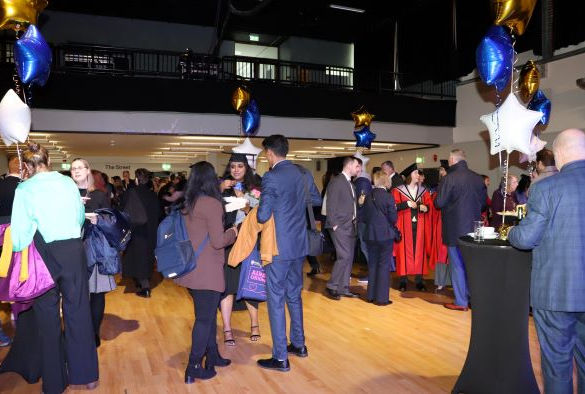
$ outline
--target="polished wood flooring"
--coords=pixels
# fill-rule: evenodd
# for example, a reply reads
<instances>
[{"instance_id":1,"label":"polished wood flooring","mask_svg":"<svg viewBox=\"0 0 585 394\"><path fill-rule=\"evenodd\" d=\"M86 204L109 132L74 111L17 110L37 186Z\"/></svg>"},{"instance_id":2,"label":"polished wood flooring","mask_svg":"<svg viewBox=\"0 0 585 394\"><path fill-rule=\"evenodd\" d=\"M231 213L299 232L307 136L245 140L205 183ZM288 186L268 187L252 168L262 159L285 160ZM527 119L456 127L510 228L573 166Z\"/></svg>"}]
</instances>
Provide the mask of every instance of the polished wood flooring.
<instances>
[{"instance_id":1,"label":"polished wood flooring","mask_svg":"<svg viewBox=\"0 0 585 394\"><path fill-rule=\"evenodd\" d=\"M471 313L446 310L441 304L452 300L449 296L409 291L402 293L391 289L392 306L379 307L358 299L330 300L322 295L329 273L324 273L312 279L305 277L303 296L305 328L309 357L302 359L290 356L291 372L285 373L264 370L256 367L256 360L271 355L270 328L265 304L260 305L261 341L254 343L249 341L250 323L247 311L234 312L232 320L237 346L232 348L223 346L221 319L218 314L218 339L222 355L234 361L228 368L218 368L218 376L208 381L198 381L190 385L183 384L183 376L187 361L194 318L192 302L187 292L170 281L161 282L154 288L150 299L142 299L131 293L132 288L122 285L106 296L106 313L101 332L102 345L99 349L100 373L99 387L92 393L123 394L152 393L449 393L454 384L465 360L469 341ZM41 384L29 385L16 374L2 374L0 378L0 393L41 393ZM533 366L541 389L540 361L535 329L530 321L530 343ZM6 331L12 331L8 316L0 313ZM363 293L365 288L352 279L353 290ZM82 393L88 390L70 387L66 393ZM6 348L0 348L0 360L6 355ZM434 288L429 279L426 286Z\"/></svg>"}]
</instances>

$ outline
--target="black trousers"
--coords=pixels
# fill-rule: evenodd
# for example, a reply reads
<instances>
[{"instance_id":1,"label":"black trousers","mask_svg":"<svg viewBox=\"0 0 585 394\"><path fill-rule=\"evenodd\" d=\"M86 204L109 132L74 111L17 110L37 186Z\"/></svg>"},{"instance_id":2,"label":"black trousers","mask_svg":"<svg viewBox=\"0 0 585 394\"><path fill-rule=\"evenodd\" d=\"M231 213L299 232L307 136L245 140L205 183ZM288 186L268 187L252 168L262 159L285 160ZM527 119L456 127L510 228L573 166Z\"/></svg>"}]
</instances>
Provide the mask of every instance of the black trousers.
<instances>
[{"instance_id":1,"label":"black trousers","mask_svg":"<svg viewBox=\"0 0 585 394\"><path fill-rule=\"evenodd\" d=\"M319 262L318 261L316 257L308 255L307 258L308 261L310 265L311 269L315 270L319 270L320 268Z\"/></svg>"},{"instance_id":2,"label":"black trousers","mask_svg":"<svg viewBox=\"0 0 585 394\"><path fill-rule=\"evenodd\" d=\"M100 331L100 327L103 320L105 309L105 293L90 293L90 306L92 321L92 325L96 336L99 336Z\"/></svg>"},{"instance_id":3,"label":"black trousers","mask_svg":"<svg viewBox=\"0 0 585 394\"><path fill-rule=\"evenodd\" d=\"M385 241L367 241L368 259L368 276L367 299L373 301L381 303L385 303L389 301L390 278L390 270L393 248L393 239Z\"/></svg>"},{"instance_id":4,"label":"black trousers","mask_svg":"<svg viewBox=\"0 0 585 394\"><path fill-rule=\"evenodd\" d=\"M89 303L88 276L84 249L80 239L70 239L46 244L53 258L45 262L57 286L36 299L33 308L40 338L41 358L41 374L43 382L43 393L61 393L70 384L85 384L98 380L99 376L97 355ZM60 306L62 300L64 323L64 334L61 327Z\"/></svg>"},{"instance_id":5,"label":"black trousers","mask_svg":"<svg viewBox=\"0 0 585 394\"><path fill-rule=\"evenodd\" d=\"M221 293L213 290L199 290L189 289L189 292L192 297L194 302L195 320L192 332L192 344L189 359L189 364L195 364L200 363L203 357L206 353L215 354L217 351L216 333L217 329L217 311L219 304Z\"/></svg>"}]
</instances>

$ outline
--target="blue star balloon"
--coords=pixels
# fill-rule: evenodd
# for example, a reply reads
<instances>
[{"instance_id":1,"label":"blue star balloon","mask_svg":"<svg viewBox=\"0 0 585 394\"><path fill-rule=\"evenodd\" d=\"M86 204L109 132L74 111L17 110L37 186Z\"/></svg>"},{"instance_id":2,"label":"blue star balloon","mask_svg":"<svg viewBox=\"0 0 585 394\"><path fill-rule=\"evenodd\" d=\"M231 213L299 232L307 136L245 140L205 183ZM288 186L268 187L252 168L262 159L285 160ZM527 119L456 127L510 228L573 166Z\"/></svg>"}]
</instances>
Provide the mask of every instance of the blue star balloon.
<instances>
[{"instance_id":1,"label":"blue star balloon","mask_svg":"<svg viewBox=\"0 0 585 394\"><path fill-rule=\"evenodd\" d=\"M527 108L531 110L542 112L542 116L540 122L544 125L548 124L550 119L551 107L551 102L544 94L540 89L535 94L532 99L529 103Z\"/></svg>"},{"instance_id":2,"label":"blue star balloon","mask_svg":"<svg viewBox=\"0 0 585 394\"><path fill-rule=\"evenodd\" d=\"M249 103L246 107L242 114L242 127L243 133L247 136L252 136L257 130L260 124L260 113L255 99L251 99Z\"/></svg>"},{"instance_id":3,"label":"blue star balloon","mask_svg":"<svg viewBox=\"0 0 585 394\"><path fill-rule=\"evenodd\" d=\"M51 49L38 30L35 25L30 25L23 36L14 44L14 56L18 74L22 82L26 84L36 84L43 86L49 77L52 60L52 56Z\"/></svg>"},{"instance_id":4,"label":"blue star balloon","mask_svg":"<svg viewBox=\"0 0 585 394\"><path fill-rule=\"evenodd\" d=\"M376 134L371 132L369 126L365 126L360 130L358 130L354 131L354 135L356 139L356 147L363 147L368 149L371 147L371 143L375 140L376 136Z\"/></svg>"},{"instance_id":5,"label":"blue star balloon","mask_svg":"<svg viewBox=\"0 0 585 394\"><path fill-rule=\"evenodd\" d=\"M476 60L477 68L480 78L488 85L494 85L499 92L503 91L509 83L512 74L514 53L514 49L512 43L511 38L503 26L492 26L482 39L476 50Z\"/></svg>"}]
</instances>

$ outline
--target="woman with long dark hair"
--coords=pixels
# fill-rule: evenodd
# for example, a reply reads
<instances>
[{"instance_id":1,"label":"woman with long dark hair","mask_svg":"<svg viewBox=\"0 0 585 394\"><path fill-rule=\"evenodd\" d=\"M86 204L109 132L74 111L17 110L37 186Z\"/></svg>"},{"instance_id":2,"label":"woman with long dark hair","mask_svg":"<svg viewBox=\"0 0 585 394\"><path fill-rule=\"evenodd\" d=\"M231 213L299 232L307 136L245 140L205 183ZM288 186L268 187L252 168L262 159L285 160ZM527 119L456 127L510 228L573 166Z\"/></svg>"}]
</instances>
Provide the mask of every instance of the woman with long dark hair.
<instances>
[{"instance_id":1,"label":"woman with long dark hair","mask_svg":"<svg viewBox=\"0 0 585 394\"><path fill-rule=\"evenodd\" d=\"M185 193L185 201L183 210L186 228L194 250L197 250L202 243L207 242L198 258L196 268L191 272L175 280L176 283L187 288L194 302L195 312L195 321L192 332L192 344L187 368L185 372L185 383L192 383L197 379L209 379L216 375L215 366L228 366L232 360L222 358L219 353L216 338L217 322L216 315L221 295L225 288L225 283L223 266L225 261L224 248L235 241L237 234L237 230L234 226L224 231L223 222L224 210L216 172L210 163L203 161L197 163L192 166ZM204 356L206 356L205 367L201 364Z\"/></svg>"},{"instance_id":2,"label":"woman with long dark hair","mask_svg":"<svg viewBox=\"0 0 585 394\"><path fill-rule=\"evenodd\" d=\"M100 172L91 169L87 160L80 158L76 158L71 164L71 176L78 187L82 202L85 206L86 220L84 226L88 230L91 222L94 226L97 222L96 209L111 207L110 199L105 191L105 186ZM101 342L99 334L105 310L105 294L116 288L116 282L113 275L100 274L97 263L93 268L89 280L90 305L95 336L96 346L100 346ZM88 241L85 235L84 240L85 247L88 247Z\"/></svg>"},{"instance_id":3,"label":"woman with long dark hair","mask_svg":"<svg viewBox=\"0 0 585 394\"><path fill-rule=\"evenodd\" d=\"M250 341L258 341L260 337L258 314L258 302L251 300L243 300L243 302L237 302L234 306L234 298L238 291L241 268L241 264L235 267L228 265L227 260L231 246L226 249L226 256L224 270L226 286L220 304L221 313L223 322L224 342L227 346L235 346L235 341L232 333L231 322L231 314L233 309L240 310L247 308L250 316L251 326ZM226 167L220 187L222 190L222 197L244 197L247 193L249 197L253 189L259 190L259 185L257 185L255 175L244 154L232 154ZM224 228L226 229L240 224L249 211L251 206L247 205L244 209L233 211L225 214L224 221Z\"/></svg>"},{"instance_id":4,"label":"woman with long dark hair","mask_svg":"<svg viewBox=\"0 0 585 394\"><path fill-rule=\"evenodd\" d=\"M33 309L40 342L40 360L30 360L41 364L40 368L44 393L62 393L69 384L88 384L89 388L95 387L98 376L98 361L90 311L87 267L85 254L81 238L81 231L85 218L85 210L81 201L78 188L72 179L50 170L49 156L46 149L34 143L29 145L22 153L22 161L30 177L17 187L14 198L11 229L14 251L20 251L29 246L37 229L46 242L52 258L44 260L56 286L35 300ZM62 303L64 334L60 314L60 304ZM38 349L28 349L25 351L34 351Z\"/></svg>"}]
</instances>

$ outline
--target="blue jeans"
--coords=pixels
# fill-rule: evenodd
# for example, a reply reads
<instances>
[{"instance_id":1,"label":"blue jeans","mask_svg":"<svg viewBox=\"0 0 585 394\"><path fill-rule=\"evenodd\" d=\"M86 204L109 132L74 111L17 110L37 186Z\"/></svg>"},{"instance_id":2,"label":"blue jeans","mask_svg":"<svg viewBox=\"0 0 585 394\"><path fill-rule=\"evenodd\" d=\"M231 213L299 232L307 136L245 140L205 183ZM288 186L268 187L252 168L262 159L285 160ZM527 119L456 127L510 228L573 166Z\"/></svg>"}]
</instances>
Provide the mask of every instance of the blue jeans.
<instances>
[{"instance_id":1,"label":"blue jeans","mask_svg":"<svg viewBox=\"0 0 585 394\"><path fill-rule=\"evenodd\" d=\"M466 277L466 271L464 262L457 246L448 246L449 266L451 274L451 280L454 292L456 305L467 307L469 304L469 295Z\"/></svg>"},{"instance_id":2,"label":"blue jeans","mask_svg":"<svg viewBox=\"0 0 585 394\"><path fill-rule=\"evenodd\" d=\"M585 393L585 312L565 312L534 309L533 314L541 351L541 364L544 381L544 392L548 394L558 394L573 393L573 362L575 358L578 375L578 393Z\"/></svg>"},{"instance_id":3,"label":"blue jeans","mask_svg":"<svg viewBox=\"0 0 585 394\"><path fill-rule=\"evenodd\" d=\"M301 294L303 285L302 268L304 257L293 260L275 260L270 264L266 266L267 284L267 304L273 344L273 358L283 361L287 359L287 348L286 325L285 302L288 308L290 317L290 335L291 343L296 347L301 347L305 345L305 340L303 324L303 314Z\"/></svg>"}]
</instances>

